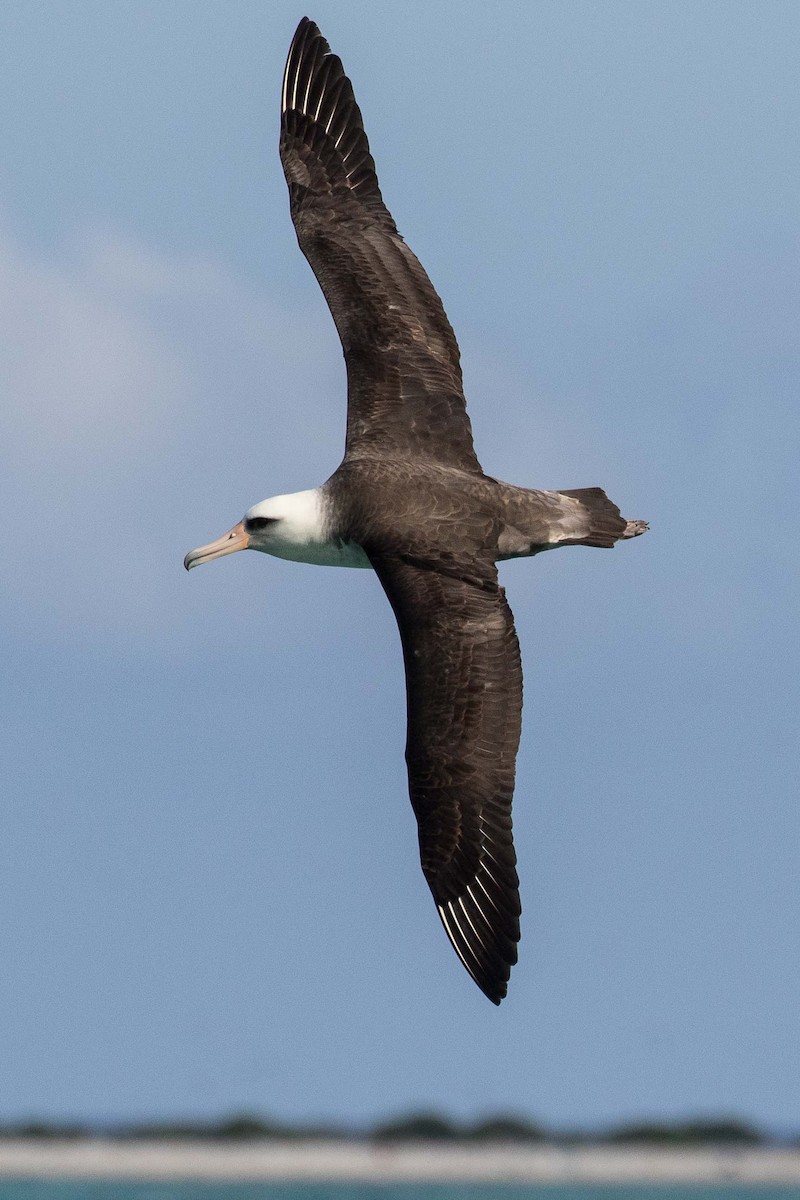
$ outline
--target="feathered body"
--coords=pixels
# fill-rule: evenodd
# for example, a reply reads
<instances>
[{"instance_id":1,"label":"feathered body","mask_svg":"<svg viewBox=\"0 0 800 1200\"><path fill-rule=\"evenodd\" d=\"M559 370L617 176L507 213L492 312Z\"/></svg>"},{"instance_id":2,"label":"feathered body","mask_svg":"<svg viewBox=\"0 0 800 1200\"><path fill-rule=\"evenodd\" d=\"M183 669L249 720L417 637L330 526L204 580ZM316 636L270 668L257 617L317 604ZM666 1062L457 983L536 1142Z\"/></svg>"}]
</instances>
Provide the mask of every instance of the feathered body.
<instances>
[{"instance_id":1,"label":"feathered body","mask_svg":"<svg viewBox=\"0 0 800 1200\"><path fill-rule=\"evenodd\" d=\"M645 531L645 522L627 522L600 488L540 492L503 483L485 475L475 453L463 391L458 345L440 299L418 260L402 239L383 200L351 83L314 22L302 19L289 51L282 92L281 154L298 241L324 292L343 346L349 380L344 462L322 488L262 501L225 537L186 556L186 567L246 546L282 557L324 565L373 567L396 615L403 649L407 689L407 760L410 798L417 818L422 868L450 941L479 987L496 1004L504 997L519 938L520 904L510 810L522 710L522 671L513 618L497 576L496 562L566 545L609 546Z\"/></svg>"}]
</instances>

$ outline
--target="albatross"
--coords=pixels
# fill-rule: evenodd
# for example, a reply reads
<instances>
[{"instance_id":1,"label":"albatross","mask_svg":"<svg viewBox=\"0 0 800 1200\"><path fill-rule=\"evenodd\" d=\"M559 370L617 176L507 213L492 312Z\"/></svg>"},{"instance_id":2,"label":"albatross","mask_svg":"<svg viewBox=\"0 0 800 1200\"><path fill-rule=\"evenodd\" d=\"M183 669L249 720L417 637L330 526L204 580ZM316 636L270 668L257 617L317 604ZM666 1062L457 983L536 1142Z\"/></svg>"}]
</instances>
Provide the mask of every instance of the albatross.
<instances>
[{"instance_id":1,"label":"albatross","mask_svg":"<svg viewBox=\"0 0 800 1200\"><path fill-rule=\"evenodd\" d=\"M186 569L246 548L298 562L374 570L396 616L403 650L407 699L406 759L411 803L417 820L421 866L449 940L476 985L496 1005L505 997L520 935L520 902L511 813L522 712L522 670L513 617L498 579L497 562L565 546L609 547L645 532L647 522L622 518L618 507L597 487L557 491L533 490L505 483L484 474L475 452L462 384L459 347L439 296L417 258L403 240L383 199L352 84L315 23L304 17L291 42L282 85L280 152L297 238L325 296L343 346L347 372L347 421L344 460L327 482L311 490L272 497L254 505L226 535L186 555Z\"/></svg>"}]
</instances>

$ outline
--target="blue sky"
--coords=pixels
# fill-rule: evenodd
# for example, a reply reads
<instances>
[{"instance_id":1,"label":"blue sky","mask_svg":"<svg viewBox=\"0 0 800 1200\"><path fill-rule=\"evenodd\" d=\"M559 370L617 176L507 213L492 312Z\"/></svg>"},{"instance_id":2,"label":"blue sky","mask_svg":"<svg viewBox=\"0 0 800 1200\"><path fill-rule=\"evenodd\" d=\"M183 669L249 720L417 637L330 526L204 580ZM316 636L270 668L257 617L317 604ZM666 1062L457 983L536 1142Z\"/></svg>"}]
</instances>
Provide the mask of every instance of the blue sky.
<instances>
[{"instance_id":1,"label":"blue sky","mask_svg":"<svg viewBox=\"0 0 800 1200\"><path fill-rule=\"evenodd\" d=\"M278 95L285 52L301 10L286 3L5 2L0 17L0 447L5 549L0 585L4 837L0 846L0 1116L154 1117L253 1109L285 1118L361 1121L425 1104L467 1117L502 1108L560 1125L699 1113L739 1113L775 1127L800 1127L797 753L798 170L797 5L787 3L372 4L322 0L310 10L352 75L389 207L440 291L460 340L476 442L486 471L532 487L604 486L628 516L650 519L650 535L613 553L572 549L502 569L523 647L527 691L515 810L524 910L523 945L507 1002L495 1011L472 985L447 944L420 872L404 774L402 665L393 617L374 577L239 555L185 576L183 553L224 531L261 497L321 483L340 461L344 427L344 370L331 318L295 242L277 153Z\"/></svg>"}]
</instances>

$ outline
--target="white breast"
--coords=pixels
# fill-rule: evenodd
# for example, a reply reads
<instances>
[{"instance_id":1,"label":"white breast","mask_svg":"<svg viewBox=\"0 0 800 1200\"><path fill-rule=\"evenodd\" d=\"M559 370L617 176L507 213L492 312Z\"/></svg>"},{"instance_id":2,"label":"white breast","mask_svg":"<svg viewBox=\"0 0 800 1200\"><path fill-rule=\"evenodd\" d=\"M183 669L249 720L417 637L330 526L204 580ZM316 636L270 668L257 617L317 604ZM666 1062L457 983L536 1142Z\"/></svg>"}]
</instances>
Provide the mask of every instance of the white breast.
<instances>
[{"instance_id":1,"label":"white breast","mask_svg":"<svg viewBox=\"0 0 800 1200\"><path fill-rule=\"evenodd\" d=\"M354 543L328 542L314 542L294 543L276 540L268 546L252 546L274 556L292 561L303 562L318 565L357 568L371 568L371 563L362 548Z\"/></svg>"}]
</instances>

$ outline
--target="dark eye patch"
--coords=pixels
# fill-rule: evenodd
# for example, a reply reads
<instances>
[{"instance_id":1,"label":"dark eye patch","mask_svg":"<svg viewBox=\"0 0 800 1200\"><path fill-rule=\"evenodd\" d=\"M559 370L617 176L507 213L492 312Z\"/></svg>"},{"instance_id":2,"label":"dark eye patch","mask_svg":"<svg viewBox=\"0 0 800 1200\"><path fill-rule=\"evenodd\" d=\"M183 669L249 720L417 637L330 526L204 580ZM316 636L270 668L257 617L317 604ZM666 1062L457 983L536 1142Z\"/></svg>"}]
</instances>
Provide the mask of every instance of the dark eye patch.
<instances>
[{"instance_id":1,"label":"dark eye patch","mask_svg":"<svg viewBox=\"0 0 800 1200\"><path fill-rule=\"evenodd\" d=\"M246 520L244 524L246 532L263 529L276 522L279 518L264 516L255 516Z\"/></svg>"}]
</instances>

